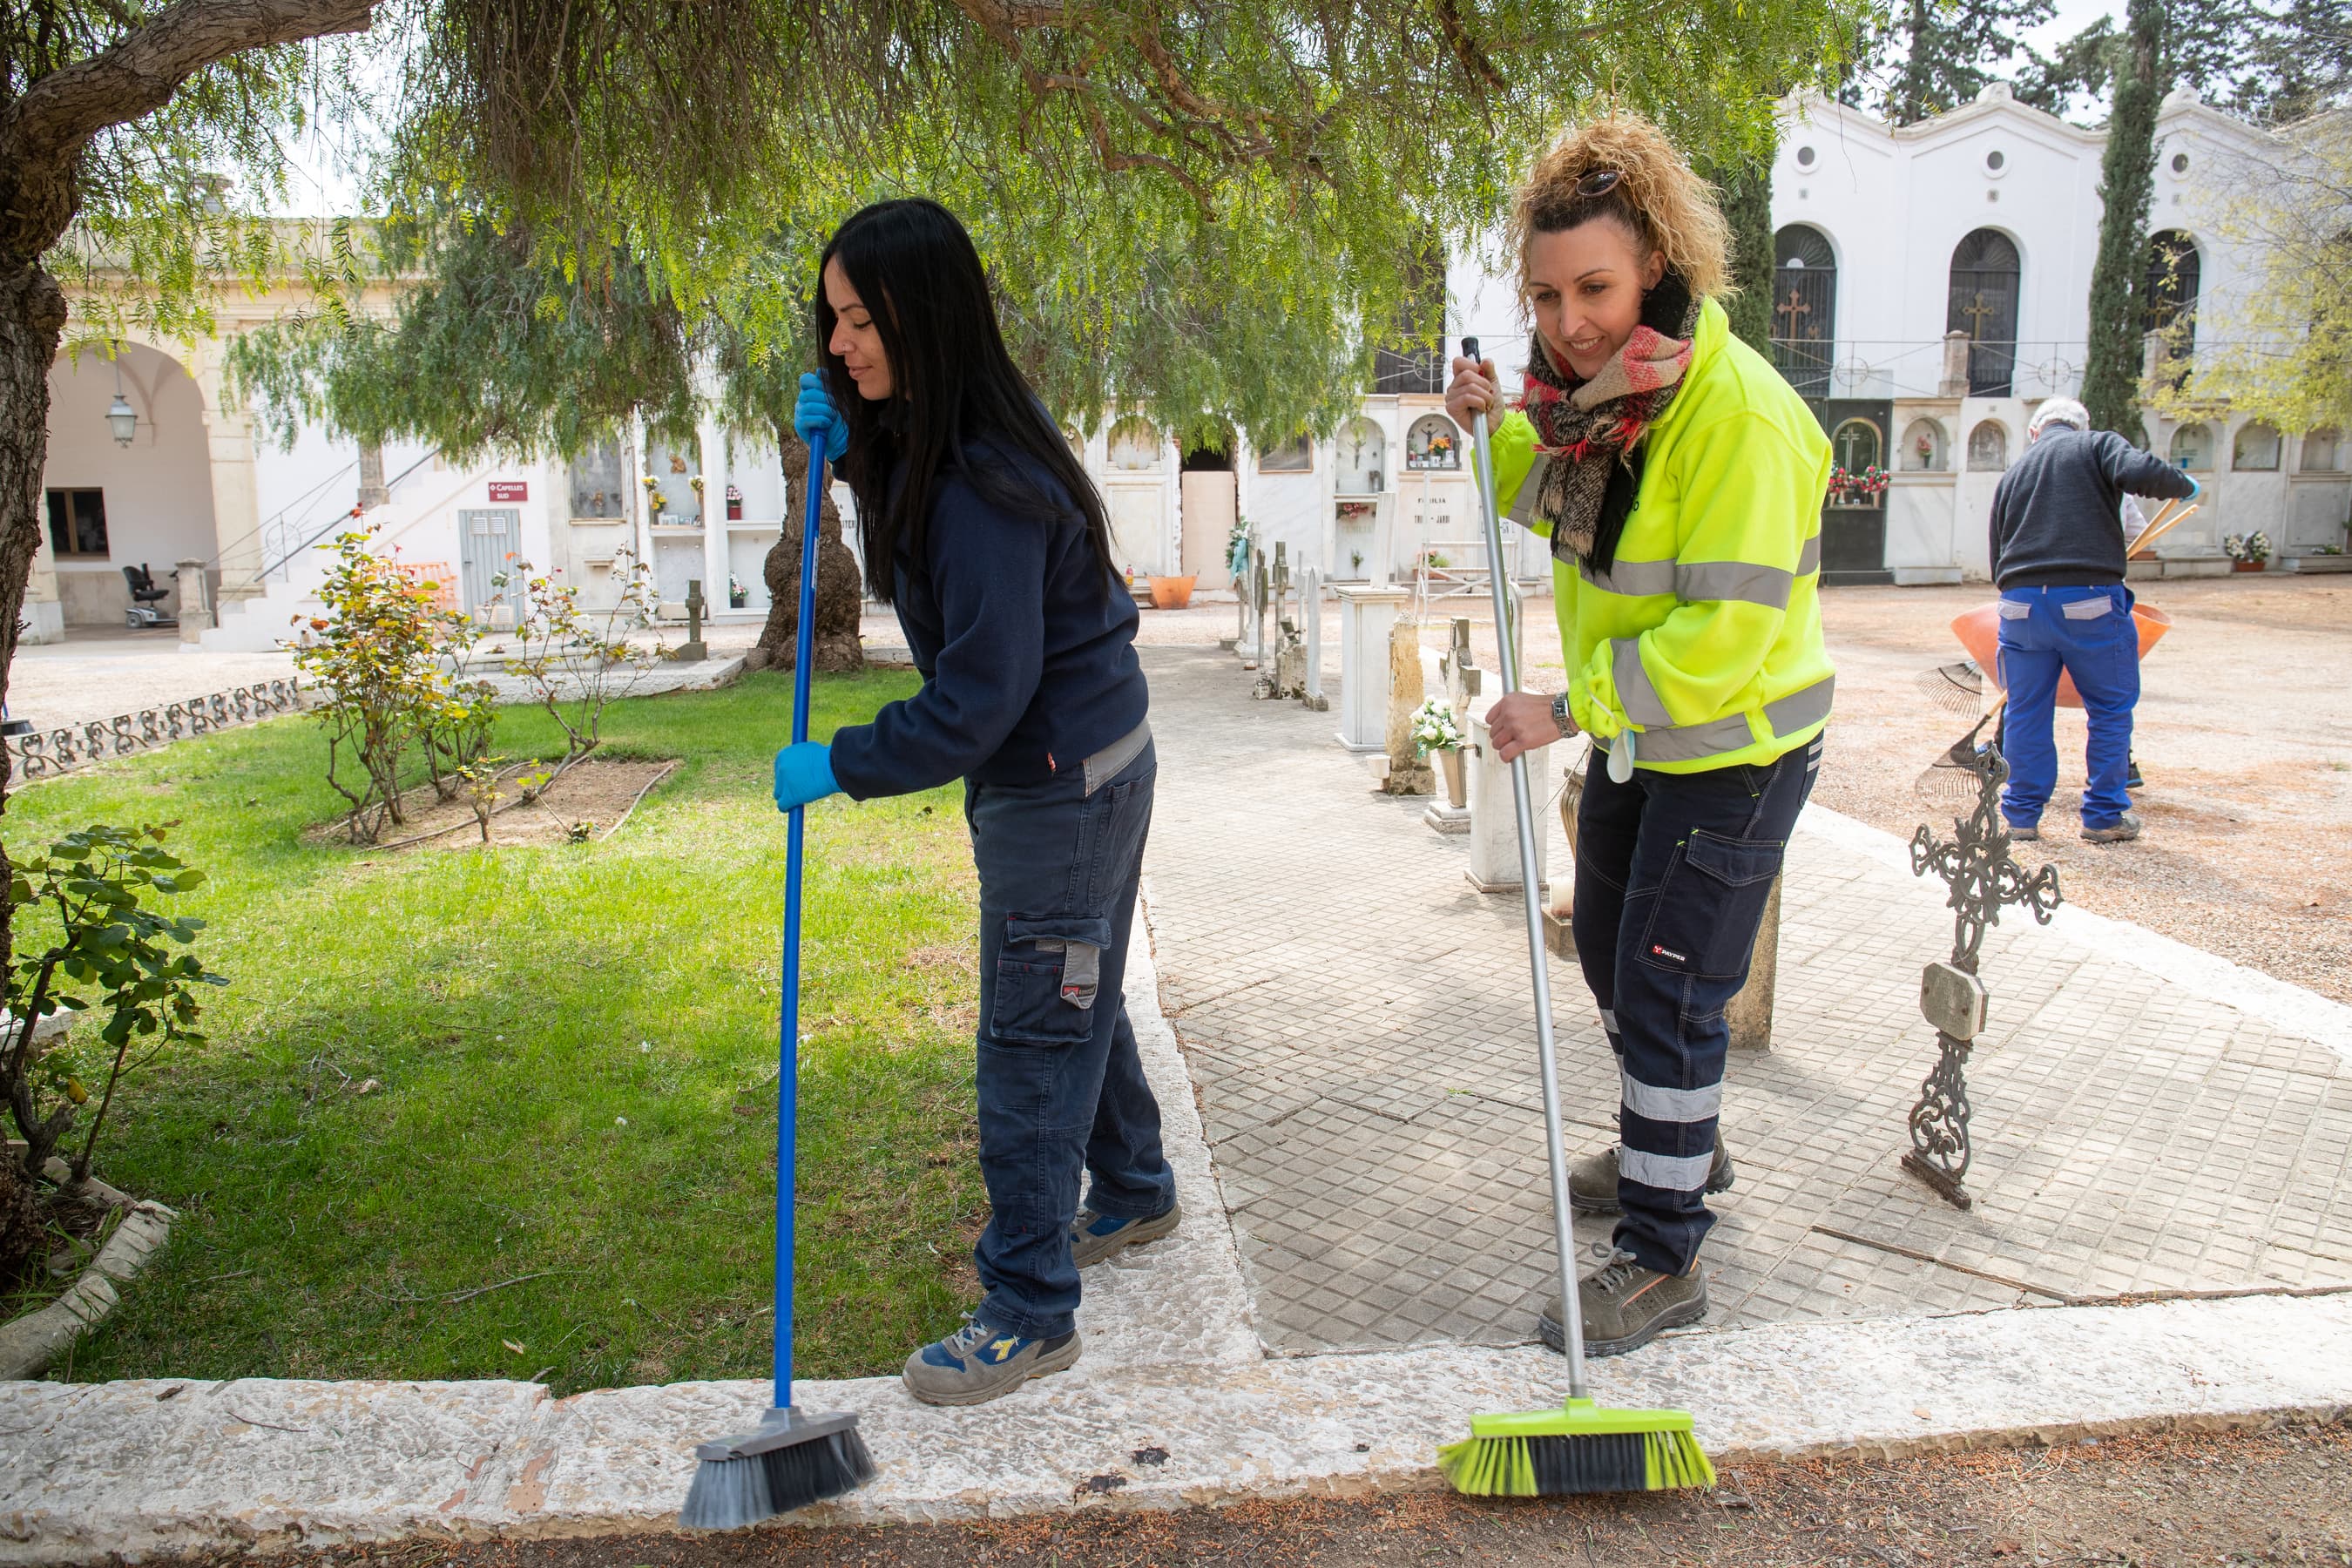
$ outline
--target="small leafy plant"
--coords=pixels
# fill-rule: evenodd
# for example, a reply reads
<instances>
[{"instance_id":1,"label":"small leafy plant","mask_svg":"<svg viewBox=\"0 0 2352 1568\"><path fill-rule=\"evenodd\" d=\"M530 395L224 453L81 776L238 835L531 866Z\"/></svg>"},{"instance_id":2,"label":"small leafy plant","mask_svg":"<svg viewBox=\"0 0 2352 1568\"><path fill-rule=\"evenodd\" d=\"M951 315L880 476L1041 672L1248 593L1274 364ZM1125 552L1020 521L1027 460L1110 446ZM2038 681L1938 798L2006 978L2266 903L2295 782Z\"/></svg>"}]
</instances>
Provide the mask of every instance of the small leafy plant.
<instances>
[{"instance_id":1,"label":"small leafy plant","mask_svg":"<svg viewBox=\"0 0 2352 1568\"><path fill-rule=\"evenodd\" d=\"M525 680L538 702L556 721L566 736L566 755L551 770L551 781L593 751L600 742L603 715L609 703L626 695L669 654L657 641L649 647L631 644L628 635L655 626L656 592L650 569L625 549L616 552L614 572L621 589L612 608L599 612L581 606L579 587L535 572L530 563L519 560L491 581L502 601L514 605L517 625L512 643L490 649L504 656L507 673Z\"/></svg>"},{"instance_id":2,"label":"small leafy plant","mask_svg":"<svg viewBox=\"0 0 2352 1568\"><path fill-rule=\"evenodd\" d=\"M1443 752L1458 751L1465 742L1450 704L1440 698L1429 698L1412 713L1411 732L1419 754L1425 756L1434 751Z\"/></svg>"},{"instance_id":3,"label":"small leafy plant","mask_svg":"<svg viewBox=\"0 0 2352 1568\"><path fill-rule=\"evenodd\" d=\"M464 615L437 607L437 584L409 578L391 556L377 553L375 528L341 533L331 546L337 558L320 594L331 614L322 617L296 616L299 637L285 644L297 668L327 696L315 711L329 738L327 781L348 802L347 830L352 842L375 842L388 825L406 822L402 802L404 768L420 756L441 800L455 798L457 774L487 748L493 719L488 683L454 685L451 675L474 640L473 626Z\"/></svg>"},{"instance_id":4,"label":"small leafy plant","mask_svg":"<svg viewBox=\"0 0 2352 1568\"><path fill-rule=\"evenodd\" d=\"M196 986L229 984L193 953L172 951L193 942L204 921L160 913L153 901L200 886L205 876L163 849L170 823L127 829L100 825L70 834L15 866L6 894L18 951L5 977L8 1021L0 1034L0 1085L26 1148L17 1157L24 1177L37 1176L91 1099L90 1082L100 1084L86 1136L69 1163L74 1183L88 1180L97 1143L122 1079L149 1063L173 1041L201 1041ZM95 1052L70 1037L42 1048L35 1040L38 1021L62 1010L102 1016ZM133 1043L143 1043L143 1054L132 1060Z\"/></svg>"}]
</instances>

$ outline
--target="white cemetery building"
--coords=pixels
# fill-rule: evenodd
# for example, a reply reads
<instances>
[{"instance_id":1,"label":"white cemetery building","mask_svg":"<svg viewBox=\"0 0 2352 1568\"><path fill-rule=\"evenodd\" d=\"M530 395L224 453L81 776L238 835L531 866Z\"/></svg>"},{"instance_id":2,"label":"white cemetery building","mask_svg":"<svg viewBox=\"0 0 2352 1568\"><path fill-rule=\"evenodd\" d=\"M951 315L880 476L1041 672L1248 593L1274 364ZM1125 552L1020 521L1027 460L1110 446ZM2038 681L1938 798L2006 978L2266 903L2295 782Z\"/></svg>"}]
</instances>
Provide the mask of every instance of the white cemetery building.
<instances>
[{"instance_id":1,"label":"white cemetery building","mask_svg":"<svg viewBox=\"0 0 2352 1568\"><path fill-rule=\"evenodd\" d=\"M1843 470L1888 469L1883 494L1849 493L1824 510L1824 569L1833 581L1937 582L1985 575L1990 499L2002 469L2022 451L2027 417L2042 398L2079 393L2086 352L2088 294L2098 242L2103 132L2081 129L2018 103L1997 83L1965 109L1899 129L1860 112L1814 100L1785 113L1773 184L1776 238L1773 331L1779 364L1821 415ZM2284 558L2345 542L2352 455L2334 431L2281 432L2220 406L2189 420L2147 419L2151 448L2193 473L2205 487L2202 509L2158 546L2169 572L2224 571L2224 535L2265 531ZM2228 330L2232 301L2251 284L2248 262L2210 226L2219 195L2249 161L2276 157L2280 144L2182 90L2164 100L2158 120L2149 276L2160 315L2189 310L2192 333Z\"/></svg>"},{"instance_id":2,"label":"white cemetery building","mask_svg":"<svg viewBox=\"0 0 2352 1568\"><path fill-rule=\"evenodd\" d=\"M663 601L677 606L697 581L715 620L765 615L761 563L787 508L772 443L730 435L714 421L674 446L631 428L583 458L450 465L421 447L368 453L310 428L287 451L257 437L226 386L222 341L294 307L290 296L228 300L214 339L193 345L132 338L118 357L61 355L52 373L46 529L24 615L33 641L54 639L68 626L121 626L138 580L152 583L159 615L191 605L184 637L208 647L268 648L315 600L330 541L360 504L383 541L463 609L482 610L510 558L559 571L593 604L611 597L630 553L651 563ZM1786 105L1774 180L1776 359L1819 413L1844 471L1893 470L1885 485L1845 489L1824 510L1824 567L1831 582L1950 582L1984 575L1989 499L2037 400L2080 387L2104 137L2018 104L1998 85L1963 110L1904 129L1818 100ZM1120 565L1221 589L1234 521L1330 583L1423 575L1436 593L1479 594L1484 563L1465 458L1468 439L1442 409L1443 366L1467 331L1515 378L1528 353L1498 245L1457 256L1448 276L1444 353L1378 356L1373 388L1334 435L1268 450L1181 451L1167 434L1133 416L1072 438L1106 495ZM2344 542L2352 448L2333 432L2281 433L2221 408L2189 422L2149 421L2152 441L2206 484L2204 509L2162 544L2169 571L2221 570L2223 534L2264 530L2284 558ZM2206 224L2207 196L2235 162L2277 151L2263 134L2176 92L2162 107L2153 226L2173 258L2167 304L2218 320L2248 270ZM1547 574L1543 542L1513 530L1511 574L1540 583Z\"/></svg>"}]
</instances>

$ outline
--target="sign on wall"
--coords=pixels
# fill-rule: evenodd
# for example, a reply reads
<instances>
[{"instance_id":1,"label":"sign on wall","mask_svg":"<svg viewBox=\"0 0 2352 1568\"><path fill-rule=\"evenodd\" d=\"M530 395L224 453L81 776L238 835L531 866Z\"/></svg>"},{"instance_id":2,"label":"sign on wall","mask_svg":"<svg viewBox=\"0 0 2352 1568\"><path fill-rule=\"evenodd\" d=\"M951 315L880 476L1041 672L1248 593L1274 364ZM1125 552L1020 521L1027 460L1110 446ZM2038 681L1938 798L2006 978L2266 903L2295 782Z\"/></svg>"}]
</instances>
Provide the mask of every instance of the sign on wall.
<instances>
[{"instance_id":1,"label":"sign on wall","mask_svg":"<svg viewBox=\"0 0 2352 1568\"><path fill-rule=\"evenodd\" d=\"M522 502L528 500L528 481L492 479L488 483L488 500L493 502Z\"/></svg>"}]
</instances>

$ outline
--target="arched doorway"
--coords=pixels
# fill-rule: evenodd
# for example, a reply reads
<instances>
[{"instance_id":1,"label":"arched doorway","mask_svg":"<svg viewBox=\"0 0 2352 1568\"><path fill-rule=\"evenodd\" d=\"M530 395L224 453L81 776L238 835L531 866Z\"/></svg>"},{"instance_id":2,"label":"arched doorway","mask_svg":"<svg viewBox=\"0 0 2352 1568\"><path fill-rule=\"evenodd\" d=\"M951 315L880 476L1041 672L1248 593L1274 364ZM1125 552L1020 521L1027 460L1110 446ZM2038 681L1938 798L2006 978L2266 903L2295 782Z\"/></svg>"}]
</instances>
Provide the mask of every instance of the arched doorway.
<instances>
[{"instance_id":1,"label":"arched doorway","mask_svg":"<svg viewBox=\"0 0 2352 1568\"><path fill-rule=\"evenodd\" d=\"M1949 270L1947 331L1961 331L1969 336L1969 395L1979 396L2010 396L2012 391L2021 291L2021 262L2015 245L2004 234L1982 227L1966 236L1954 249Z\"/></svg>"},{"instance_id":2,"label":"arched doorway","mask_svg":"<svg viewBox=\"0 0 2352 1568\"><path fill-rule=\"evenodd\" d=\"M48 441L43 474L45 516L63 515L70 526L44 531L39 563L54 572L64 626L123 628L130 594L123 568L145 566L158 586L172 586L174 563L183 559L217 562L212 455L201 391L176 359L144 345L122 344L113 361L99 347L58 356L49 372ZM107 417L118 390L137 416L129 446L115 441ZM177 592L156 605L167 616L177 615Z\"/></svg>"},{"instance_id":3,"label":"arched doorway","mask_svg":"<svg viewBox=\"0 0 2352 1568\"><path fill-rule=\"evenodd\" d=\"M1792 387L1808 399L1826 398L1831 393L1831 371L1835 342L1836 274L1834 254L1825 234L1810 225L1791 224L1776 234L1771 337L1775 364Z\"/></svg>"}]
</instances>

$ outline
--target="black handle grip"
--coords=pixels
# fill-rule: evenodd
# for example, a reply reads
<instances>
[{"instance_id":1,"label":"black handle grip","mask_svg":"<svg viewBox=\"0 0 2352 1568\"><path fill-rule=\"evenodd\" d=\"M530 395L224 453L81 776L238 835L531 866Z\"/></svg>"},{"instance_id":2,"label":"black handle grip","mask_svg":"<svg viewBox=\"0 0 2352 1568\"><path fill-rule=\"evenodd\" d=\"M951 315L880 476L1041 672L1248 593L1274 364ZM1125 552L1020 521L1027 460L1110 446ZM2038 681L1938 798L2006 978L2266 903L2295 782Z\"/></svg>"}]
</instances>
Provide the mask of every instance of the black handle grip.
<instances>
[{"instance_id":1,"label":"black handle grip","mask_svg":"<svg viewBox=\"0 0 2352 1568\"><path fill-rule=\"evenodd\" d=\"M1462 341L1463 353L1475 366L1483 363L1480 353L1479 340L1475 337L1465 337Z\"/></svg>"}]
</instances>

